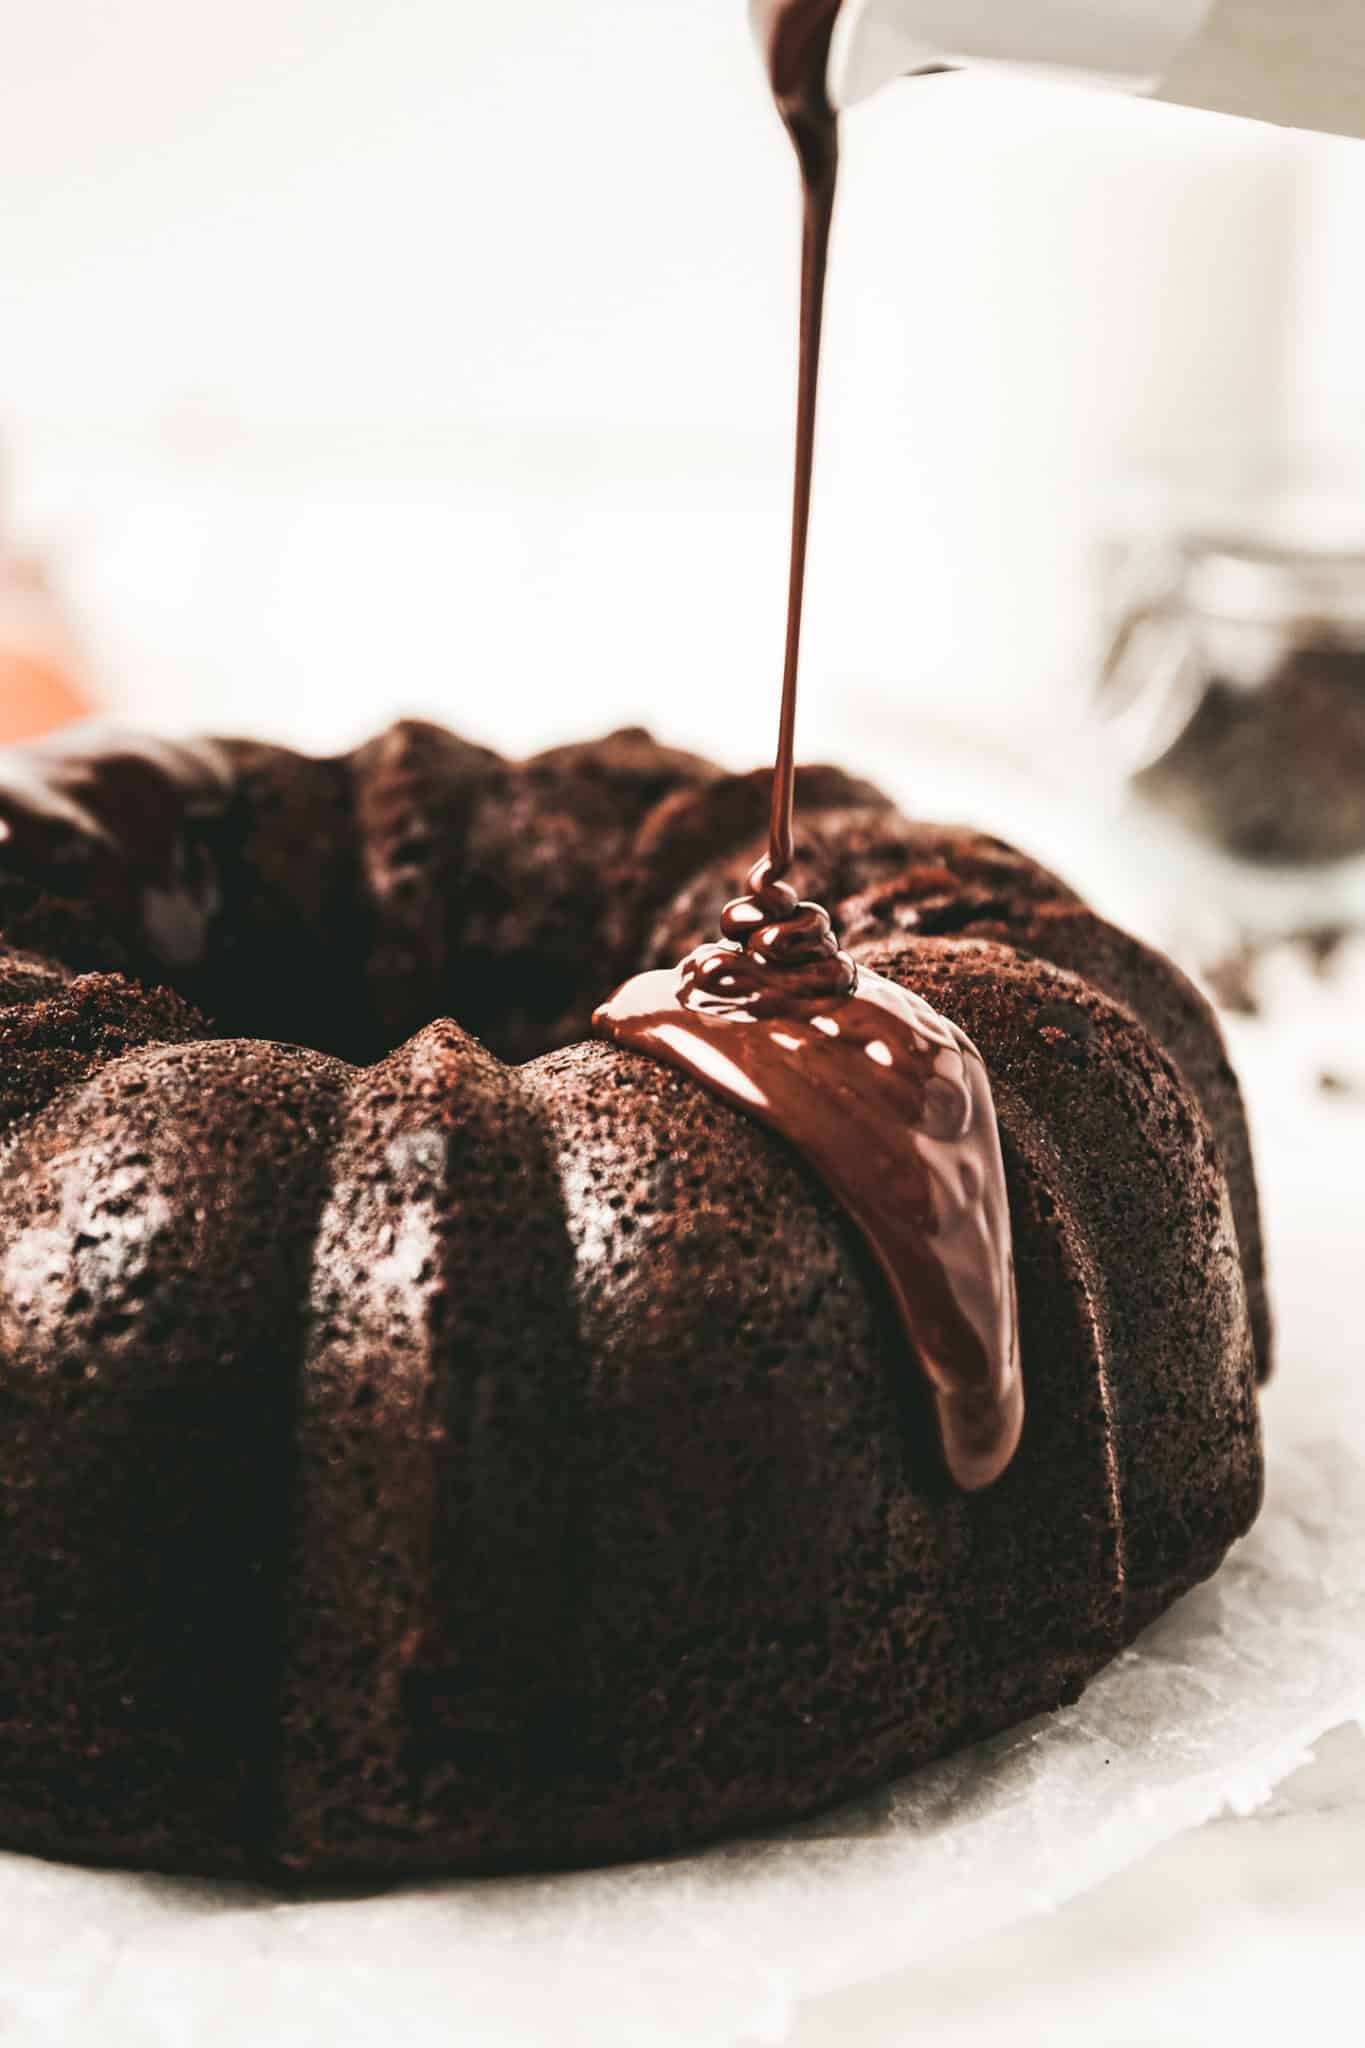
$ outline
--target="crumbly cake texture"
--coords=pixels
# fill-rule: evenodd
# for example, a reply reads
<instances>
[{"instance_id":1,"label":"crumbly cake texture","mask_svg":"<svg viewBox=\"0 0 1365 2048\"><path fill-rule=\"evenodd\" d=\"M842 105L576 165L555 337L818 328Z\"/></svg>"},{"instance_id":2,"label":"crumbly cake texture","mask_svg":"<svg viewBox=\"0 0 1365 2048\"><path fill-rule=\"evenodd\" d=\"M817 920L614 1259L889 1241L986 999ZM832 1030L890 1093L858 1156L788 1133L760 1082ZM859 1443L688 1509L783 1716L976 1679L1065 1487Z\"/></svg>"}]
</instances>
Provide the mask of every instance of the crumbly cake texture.
<instances>
[{"instance_id":1,"label":"crumbly cake texture","mask_svg":"<svg viewBox=\"0 0 1365 2048\"><path fill-rule=\"evenodd\" d=\"M619 978L707 939L763 844L770 778L728 775L631 732L512 765L430 726L404 723L338 761L230 742L231 801L183 827L218 903L201 958L171 975L118 904L93 912L78 857L0 870L0 1197L5 1216L0 1315L0 1843L52 1856L281 1879L564 1866L665 1851L790 1818L1065 1700L1175 1597L1214 1570L1261 1501L1255 1382L1269 1345L1255 1187L1241 1102L1211 1010L1169 962L1098 920L1059 881L994 839L905 821L871 787L820 767L802 775L796 883L826 903L850 952L960 1022L985 1055L998 1101L1014 1229L1028 1413L1022 1450L996 1487L969 1498L943 1478L925 1402L878 1275L837 1205L787 1146L674 1071L585 1038L591 1008Z\"/></svg>"}]
</instances>

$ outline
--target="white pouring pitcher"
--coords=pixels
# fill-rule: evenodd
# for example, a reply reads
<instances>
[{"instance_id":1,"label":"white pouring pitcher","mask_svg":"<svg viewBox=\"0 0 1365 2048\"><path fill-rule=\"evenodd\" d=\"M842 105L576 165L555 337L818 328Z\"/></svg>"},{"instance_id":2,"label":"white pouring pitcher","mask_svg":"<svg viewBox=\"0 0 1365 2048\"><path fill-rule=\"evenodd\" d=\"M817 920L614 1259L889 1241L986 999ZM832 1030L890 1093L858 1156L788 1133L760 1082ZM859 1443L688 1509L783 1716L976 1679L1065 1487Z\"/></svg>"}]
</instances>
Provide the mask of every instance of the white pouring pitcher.
<instances>
[{"instance_id":1,"label":"white pouring pitcher","mask_svg":"<svg viewBox=\"0 0 1365 2048\"><path fill-rule=\"evenodd\" d=\"M851 106L897 76L978 65L1006 66L1061 76L1191 107L1331 133L1365 137L1365 7L1360 0L845 0L832 57L831 90L838 105Z\"/></svg>"}]
</instances>

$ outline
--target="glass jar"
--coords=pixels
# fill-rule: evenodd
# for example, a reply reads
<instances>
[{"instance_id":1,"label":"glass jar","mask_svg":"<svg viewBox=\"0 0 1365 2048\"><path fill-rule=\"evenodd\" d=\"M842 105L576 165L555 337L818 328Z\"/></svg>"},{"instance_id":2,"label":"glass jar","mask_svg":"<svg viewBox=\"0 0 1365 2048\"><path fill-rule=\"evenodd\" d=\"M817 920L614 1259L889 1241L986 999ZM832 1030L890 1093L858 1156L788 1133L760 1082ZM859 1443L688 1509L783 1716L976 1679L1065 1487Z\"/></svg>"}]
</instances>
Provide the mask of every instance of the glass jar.
<instances>
[{"instance_id":1,"label":"glass jar","mask_svg":"<svg viewBox=\"0 0 1365 2048\"><path fill-rule=\"evenodd\" d=\"M1365 1050L1361 1004L1365 983L1365 555L1204 531L1130 558L1100 686L1100 704L1128 783L1115 840L1123 861L1140 876L1152 906L1148 933L1201 982L1221 1008L1244 1077L1257 1078L1263 1113L1294 1121L1301 1144L1309 1102L1354 1117L1365 1113Z\"/></svg>"},{"instance_id":2,"label":"glass jar","mask_svg":"<svg viewBox=\"0 0 1365 2048\"><path fill-rule=\"evenodd\" d=\"M1146 562L1139 592L1117 620L1102 673L1099 703L1120 740L1137 796L1214 846L1244 861L1284 868L1324 867L1365 854L1365 553L1305 551L1258 539L1199 534L1178 541Z\"/></svg>"}]
</instances>

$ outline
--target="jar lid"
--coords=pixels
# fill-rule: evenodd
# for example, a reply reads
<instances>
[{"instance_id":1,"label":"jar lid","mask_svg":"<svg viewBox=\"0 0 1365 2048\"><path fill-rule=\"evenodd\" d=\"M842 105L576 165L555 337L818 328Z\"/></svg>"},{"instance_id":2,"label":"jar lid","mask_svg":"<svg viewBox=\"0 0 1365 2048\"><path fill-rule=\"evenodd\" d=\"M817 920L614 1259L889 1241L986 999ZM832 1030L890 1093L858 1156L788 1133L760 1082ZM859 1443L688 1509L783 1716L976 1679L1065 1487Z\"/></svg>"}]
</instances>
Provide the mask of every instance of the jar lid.
<instances>
[{"instance_id":1,"label":"jar lid","mask_svg":"<svg viewBox=\"0 0 1365 2048\"><path fill-rule=\"evenodd\" d=\"M1365 635L1365 552L1303 549L1249 536L1241 537L1211 534L1188 534L1180 544L1182 567L1175 600L1186 613L1228 623L1292 629L1311 635L1316 628L1334 637Z\"/></svg>"}]
</instances>

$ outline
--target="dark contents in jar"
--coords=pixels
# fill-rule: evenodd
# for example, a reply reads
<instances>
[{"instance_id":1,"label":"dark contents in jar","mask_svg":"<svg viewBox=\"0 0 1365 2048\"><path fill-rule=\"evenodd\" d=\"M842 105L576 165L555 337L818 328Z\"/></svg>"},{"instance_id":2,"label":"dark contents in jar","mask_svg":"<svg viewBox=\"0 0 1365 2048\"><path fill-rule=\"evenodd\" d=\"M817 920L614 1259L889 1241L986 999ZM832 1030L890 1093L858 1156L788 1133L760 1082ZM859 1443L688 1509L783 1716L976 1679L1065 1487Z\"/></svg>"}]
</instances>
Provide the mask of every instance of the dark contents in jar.
<instances>
[{"instance_id":1,"label":"dark contents in jar","mask_svg":"<svg viewBox=\"0 0 1365 2048\"><path fill-rule=\"evenodd\" d=\"M1248 692L1218 679L1211 683L1193 719L1166 754L1137 778L1137 786L1148 799L1180 817L1195 832L1246 858L1264 862L1327 863L1365 851L1365 648L1317 646L1295 650L1266 685Z\"/></svg>"},{"instance_id":2,"label":"dark contents in jar","mask_svg":"<svg viewBox=\"0 0 1365 2048\"><path fill-rule=\"evenodd\" d=\"M1261 1016L1264 1008L1260 985L1278 955L1288 953L1300 956L1319 981L1330 982L1345 948L1365 934L1346 924L1331 922L1263 938L1242 937L1232 949L1200 967L1200 976L1222 1010L1248 1017Z\"/></svg>"}]
</instances>

